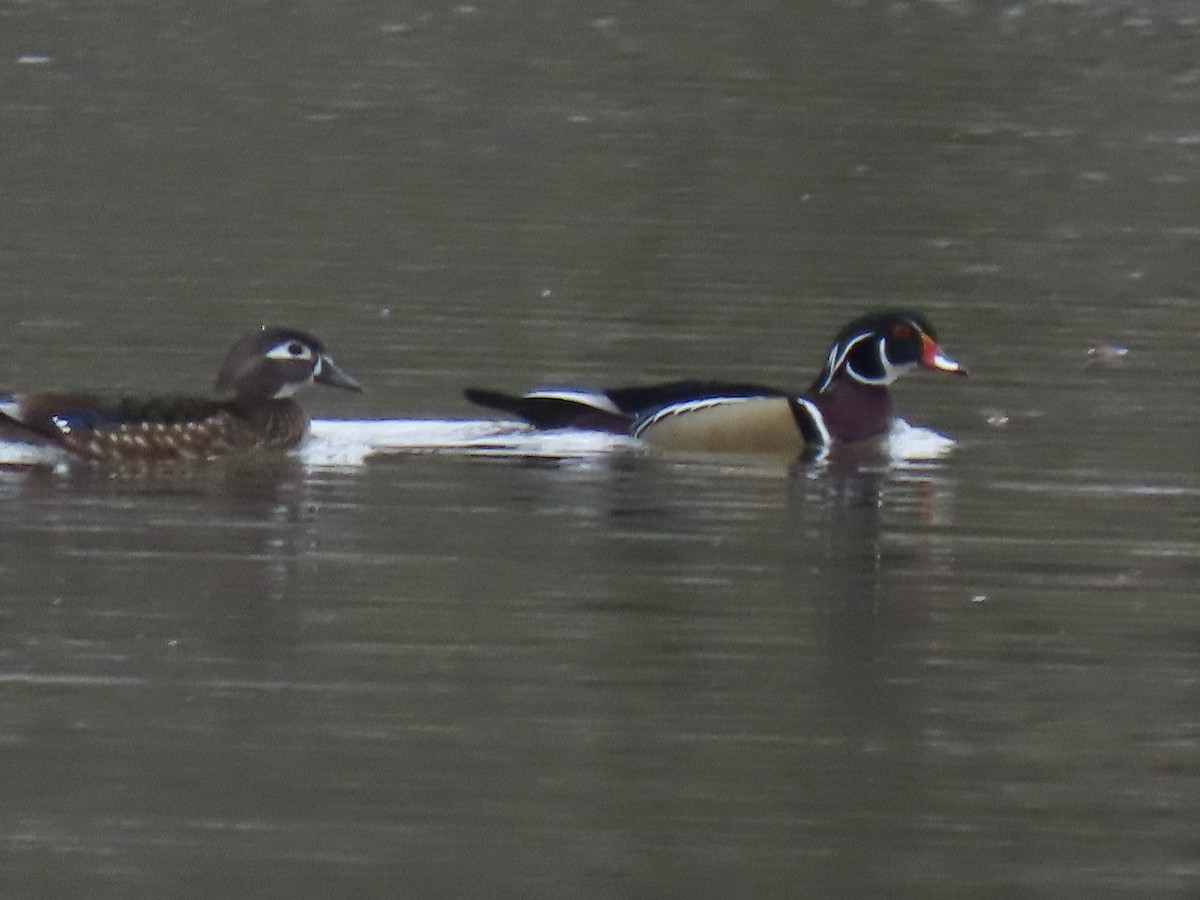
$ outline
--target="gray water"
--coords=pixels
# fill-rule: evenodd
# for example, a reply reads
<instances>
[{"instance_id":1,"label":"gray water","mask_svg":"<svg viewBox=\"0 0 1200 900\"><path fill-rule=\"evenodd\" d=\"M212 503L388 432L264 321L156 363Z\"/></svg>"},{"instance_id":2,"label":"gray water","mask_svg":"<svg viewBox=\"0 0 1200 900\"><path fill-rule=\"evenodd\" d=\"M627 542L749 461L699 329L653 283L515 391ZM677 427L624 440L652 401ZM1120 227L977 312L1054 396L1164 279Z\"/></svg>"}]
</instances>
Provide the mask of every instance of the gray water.
<instances>
[{"instance_id":1,"label":"gray water","mask_svg":"<svg viewBox=\"0 0 1200 900\"><path fill-rule=\"evenodd\" d=\"M0 256L4 386L206 390L227 343L263 320L313 329L370 393L310 392L305 403L321 418L475 417L458 393L467 384L606 383L707 375L806 386L837 326L866 308L903 305L927 312L970 380L911 375L895 391L905 417L957 438L952 454L920 463L845 453L818 467L750 459L680 459L622 449L574 457L394 452L332 469L290 459L144 477L20 466L0 471L0 893L5 897L826 897L1193 896L1200 885L1200 648L1196 368L1200 258L1200 23L1189 4L1026 3L694 4L246 4L194 9L172 4L0 4Z\"/></svg>"}]
</instances>

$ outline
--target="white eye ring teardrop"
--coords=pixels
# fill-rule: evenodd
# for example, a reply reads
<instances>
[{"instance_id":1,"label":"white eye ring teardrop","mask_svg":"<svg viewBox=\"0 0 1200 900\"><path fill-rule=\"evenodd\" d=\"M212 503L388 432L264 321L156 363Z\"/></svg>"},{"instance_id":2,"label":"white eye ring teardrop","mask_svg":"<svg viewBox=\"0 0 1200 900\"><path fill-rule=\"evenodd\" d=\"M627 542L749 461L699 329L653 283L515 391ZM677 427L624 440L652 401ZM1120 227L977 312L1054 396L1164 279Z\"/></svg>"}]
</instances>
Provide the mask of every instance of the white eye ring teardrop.
<instances>
[{"instance_id":1,"label":"white eye ring teardrop","mask_svg":"<svg viewBox=\"0 0 1200 900\"><path fill-rule=\"evenodd\" d=\"M290 340L276 345L265 354L265 358L275 360L302 361L311 361L313 357L312 349L302 342L294 340Z\"/></svg>"}]
</instances>

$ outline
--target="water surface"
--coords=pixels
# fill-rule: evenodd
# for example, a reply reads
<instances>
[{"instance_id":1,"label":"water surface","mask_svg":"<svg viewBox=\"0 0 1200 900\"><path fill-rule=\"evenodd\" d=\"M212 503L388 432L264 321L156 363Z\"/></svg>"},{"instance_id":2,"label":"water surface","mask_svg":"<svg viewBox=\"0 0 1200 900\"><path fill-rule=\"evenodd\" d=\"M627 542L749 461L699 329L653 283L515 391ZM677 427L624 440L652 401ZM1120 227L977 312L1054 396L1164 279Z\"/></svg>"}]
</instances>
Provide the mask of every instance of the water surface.
<instances>
[{"instance_id":1,"label":"water surface","mask_svg":"<svg viewBox=\"0 0 1200 900\"><path fill-rule=\"evenodd\" d=\"M206 389L228 341L261 320L313 329L370 393L312 392L305 401L320 419L473 420L460 388L714 376L805 386L839 325L874 305L923 309L970 380L911 375L895 391L905 418L958 439L949 455L906 460L868 450L810 465L762 459L682 459L583 439L486 449L339 443L342 452L139 477L20 465L0 470L0 771L0 875L7 897L796 897L1192 896L1200 879L1196 579L1200 574L1197 373L1198 29L1186 3L1137 12L1108 3L697 4L679 8L432 4L182 10L170 4L0 6L3 386Z\"/></svg>"}]
</instances>

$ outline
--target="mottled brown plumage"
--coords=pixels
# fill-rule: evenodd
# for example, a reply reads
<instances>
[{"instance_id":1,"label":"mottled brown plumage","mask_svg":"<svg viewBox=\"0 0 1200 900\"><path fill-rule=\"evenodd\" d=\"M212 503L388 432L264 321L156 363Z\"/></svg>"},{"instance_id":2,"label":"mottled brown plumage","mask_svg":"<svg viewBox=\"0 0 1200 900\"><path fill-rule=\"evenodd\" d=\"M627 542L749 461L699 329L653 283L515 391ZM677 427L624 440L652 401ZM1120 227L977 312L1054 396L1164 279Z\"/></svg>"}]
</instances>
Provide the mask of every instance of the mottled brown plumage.
<instances>
[{"instance_id":1,"label":"mottled brown plumage","mask_svg":"<svg viewBox=\"0 0 1200 900\"><path fill-rule=\"evenodd\" d=\"M234 394L228 399L181 397L177 396L105 399L91 395L44 393L12 396L0 401L0 438L59 447L78 458L94 462L117 464L200 460L233 454L290 449L298 445L308 431L309 417L290 394L312 382L352 390L362 390L356 381L338 368L316 337L288 329L262 329L245 336L229 352L218 376L218 390Z\"/></svg>"}]
</instances>

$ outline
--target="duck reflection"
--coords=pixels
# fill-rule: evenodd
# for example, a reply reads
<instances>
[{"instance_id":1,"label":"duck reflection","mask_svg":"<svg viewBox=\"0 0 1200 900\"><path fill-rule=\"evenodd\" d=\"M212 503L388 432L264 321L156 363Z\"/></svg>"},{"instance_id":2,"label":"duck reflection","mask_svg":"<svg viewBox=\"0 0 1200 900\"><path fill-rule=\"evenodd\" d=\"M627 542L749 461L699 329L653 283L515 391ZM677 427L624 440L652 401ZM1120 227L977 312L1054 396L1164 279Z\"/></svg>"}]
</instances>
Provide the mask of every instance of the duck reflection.
<instances>
[{"instance_id":1,"label":"duck reflection","mask_svg":"<svg viewBox=\"0 0 1200 900\"><path fill-rule=\"evenodd\" d=\"M888 880L891 869L903 862L905 835L913 833L930 786L922 783L921 752L925 702L919 694L930 627L929 590L943 577L947 556L927 526L953 518L953 484L940 467L901 468L859 458L841 458L794 480L791 509L798 539L808 551L809 573L796 572L796 584L807 584L804 595L817 637L801 722L813 742L795 757L791 774L795 802L822 821L828 852L813 861L810 875L831 886L859 885L865 893Z\"/></svg>"},{"instance_id":2,"label":"duck reflection","mask_svg":"<svg viewBox=\"0 0 1200 900\"><path fill-rule=\"evenodd\" d=\"M539 574L525 602L540 610L562 679L546 698L540 737L563 750L546 777L564 779L588 828L607 835L612 862L671 880L685 875L680 848L708 847L708 858L737 859L752 882L725 885L746 892L773 890L788 880L870 887L901 854L927 791L919 776L923 700L917 694L930 613L927 594L947 563L928 525L953 517L953 484L940 466L898 467L884 457L854 448L855 452L775 468L631 456L608 468L521 469L513 480L524 483L532 515L523 534L504 536L502 556ZM753 884L753 872L771 872L781 882ZM565 745L554 721L575 735Z\"/></svg>"},{"instance_id":3,"label":"duck reflection","mask_svg":"<svg viewBox=\"0 0 1200 900\"><path fill-rule=\"evenodd\" d=\"M311 507L304 472L293 460L283 457L270 462L243 463L239 461L127 476L86 468L24 471L8 484L21 515L9 536L16 548L10 563L15 596L40 604L51 591L61 639L70 642L118 641L125 649L108 651L132 658L151 658L166 652L178 660L190 655L269 661L294 642L300 626L295 604L296 586L303 580L305 529Z\"/></svg>"}]
</instances>

